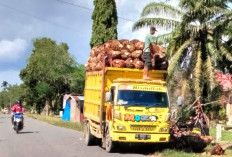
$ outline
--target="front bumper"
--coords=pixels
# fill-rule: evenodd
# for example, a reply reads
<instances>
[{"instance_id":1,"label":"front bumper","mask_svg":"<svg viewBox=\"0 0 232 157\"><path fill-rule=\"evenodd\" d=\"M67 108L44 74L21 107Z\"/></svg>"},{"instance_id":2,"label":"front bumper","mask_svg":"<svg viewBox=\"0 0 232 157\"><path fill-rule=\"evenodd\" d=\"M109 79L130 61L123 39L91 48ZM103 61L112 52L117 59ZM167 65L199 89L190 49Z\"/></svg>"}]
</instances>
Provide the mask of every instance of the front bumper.
<instances>
[{"instance_id":1,"label":"front bumper","mask_svg":"<svg viewBox=\"0 0 232 157\"><path fill-rule=\"evenodd\" d=\"M152 133L154 134L148 133L123 133L115 132L111 132L111 135L112 141L124 142L139 143L166 143L170 141L170 134L164 134ZM141 135L141 136L145 136L144 135L148 137L149 138L143 139L137 137Z\"/></svg>"}]
</instances>

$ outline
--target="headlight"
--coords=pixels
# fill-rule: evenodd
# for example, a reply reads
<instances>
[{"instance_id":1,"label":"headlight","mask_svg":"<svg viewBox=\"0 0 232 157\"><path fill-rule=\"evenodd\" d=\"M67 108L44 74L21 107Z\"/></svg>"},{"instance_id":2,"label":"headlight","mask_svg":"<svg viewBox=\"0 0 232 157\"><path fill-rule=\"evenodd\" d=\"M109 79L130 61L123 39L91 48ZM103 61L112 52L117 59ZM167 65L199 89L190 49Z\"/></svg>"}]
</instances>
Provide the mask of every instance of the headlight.
<instances>
[{"instance_id":1,"label":"headlight","mask_svg":"<svg viewBox=\"0 0 232 157\"><path fill-rule=\"evenodd\" d=\"M20 122L22 120L20 119L16 119L16 122Z\"/></svg>"},{"instance_id":2,"label":"headlight","mask_svg":"<svg viewBox=\"0 0 232 157\"><path fill-rule=\"evenodd\" d=\"M117 130L126 130L126 127L124 126L117 126Z\"/></svg>"},{"instance_id":3,"label":"headlight","mask_svg":"<svg viewBox=\"0 0 232 157\"><path fill-rule=\"evenodd\" d=\"M168 132L168 128L166 127L162 128L161 127L159 131L162 132Z\"/></svg>"}]
</instances>

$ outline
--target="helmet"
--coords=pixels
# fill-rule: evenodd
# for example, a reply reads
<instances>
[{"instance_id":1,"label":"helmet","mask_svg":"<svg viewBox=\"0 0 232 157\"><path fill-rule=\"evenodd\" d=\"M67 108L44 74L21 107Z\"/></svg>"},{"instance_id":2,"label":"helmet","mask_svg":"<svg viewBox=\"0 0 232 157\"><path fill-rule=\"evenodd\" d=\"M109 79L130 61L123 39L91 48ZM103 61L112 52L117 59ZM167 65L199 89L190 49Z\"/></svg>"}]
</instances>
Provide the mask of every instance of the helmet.
<instances>
[{"instance_id":1,"label":"helmet","mask_svg":"<svg viewBox=\"0 0 232 157\"><path fill-rule=\"evenodd\" d=\"M18 104L21 104L21 100L16 100L17 105Z\"/></svg>"}]
</instances>

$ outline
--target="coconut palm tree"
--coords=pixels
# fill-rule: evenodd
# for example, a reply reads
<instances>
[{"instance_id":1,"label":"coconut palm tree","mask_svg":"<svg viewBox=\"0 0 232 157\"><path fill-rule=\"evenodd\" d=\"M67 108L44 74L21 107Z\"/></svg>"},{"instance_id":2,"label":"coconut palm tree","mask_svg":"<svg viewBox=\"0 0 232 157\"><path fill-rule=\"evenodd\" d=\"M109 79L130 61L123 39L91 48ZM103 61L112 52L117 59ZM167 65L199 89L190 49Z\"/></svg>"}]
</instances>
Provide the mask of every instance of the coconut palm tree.
<instances>
[{"instance_id":1,"label":"coconut palm tree","mask_svg":"<svg viewBox=\"0 0 232 157\"><path fill-rule=\"evenodd\" d=\"M173 29L170 33L158 36L155 39L161 43L168 42L167 51L167 55L170 57L171 61L168 71L170 78L177 69L182 57L185 56L188 51L188 49L190 46L192 51L191 60L191 66L188 67L189 72L188 74L192 76L193 74L193 79L187 80L189 84L193 83L193 87L195 94L195 98L203 94L207 96L209 92L211 92L215 86L214 77L214 63L218 60L225 56L228 60L232 61L232 56L222 39L223 37L222 33L215 33L216 29L219 29L220 19L224 15L231 13L227 6L228 0L180 0L179 7L175 8L169 5L162 3L158 3L154 2L147 5L143 10L140 20L135 23L132 30L135 30L146 26L153 25L167 29ZM151 18L150 14L160 15L160 13L163 15L168 15L163 18L157 17L156 16ZM189 75L185 78L188 79Z\"/></svg>"},{"instance_id":2,"label":"coconut palm tree","mask_svg":"<svg viewBox=\"0 0 232 157\"><path fill-rule=\"evenodd\" d=\"M173 33L171 31L176 28L180 26L181 20L183 14L183 10L174 7L166 3L160 2L151 2L153 3L149 3L143 10L141 14L141 18L135 23L134 24L132 29L135 31L144 27L150 26L153 25L166 31L167 33L160 35L156 37L156 42L161 44L165 43L171 39Z\"/></svg>"}]
</instances>

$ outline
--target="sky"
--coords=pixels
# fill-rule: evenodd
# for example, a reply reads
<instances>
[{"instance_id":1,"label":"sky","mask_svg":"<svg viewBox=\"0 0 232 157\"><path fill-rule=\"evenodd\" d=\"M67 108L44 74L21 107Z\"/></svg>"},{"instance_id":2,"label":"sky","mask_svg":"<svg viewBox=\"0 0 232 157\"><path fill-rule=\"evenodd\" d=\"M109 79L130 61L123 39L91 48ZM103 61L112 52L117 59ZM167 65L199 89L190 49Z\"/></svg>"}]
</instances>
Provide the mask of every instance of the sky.
<instances>
[{"instance_id":1,"label":"sky","mask_svg":"<svg viewBox=\"0 0 232 157\"><path fill-rule=\"evenodd\" d=\"M56 43L64 42L68 44L70 53L76 60L79 64L85 64L88 58L90 50L89 42L91 37L92 27L92 21L91 16L93 7L93 0L0 0L0 18L1 22L0 27L0 85L4 80L11 84L18 84L22 83L19 77L19 73L22 68L26 67L27 59L32 52L33 46L33 40L36 38L47 37L58 42ZM132 32L132 24L139 19L143 8L149 3L155 0L116 0L118 16L118 39L136 39L143 40L150 29L145 28L138 31ZM177 4L178 0L171 0L169 3L173 5Z\"/></svg>"}]
</instances>

